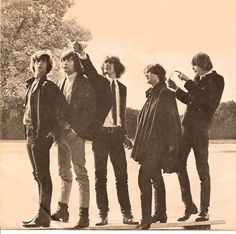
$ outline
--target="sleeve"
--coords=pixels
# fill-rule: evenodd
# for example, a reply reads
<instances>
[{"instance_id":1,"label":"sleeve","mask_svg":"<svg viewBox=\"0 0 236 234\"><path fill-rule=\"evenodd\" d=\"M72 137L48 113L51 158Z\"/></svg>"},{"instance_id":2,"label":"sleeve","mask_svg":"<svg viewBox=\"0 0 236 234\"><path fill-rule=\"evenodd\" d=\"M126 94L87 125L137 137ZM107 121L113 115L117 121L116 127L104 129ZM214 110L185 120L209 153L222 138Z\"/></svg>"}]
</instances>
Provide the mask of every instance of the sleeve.
<instances>
[{"instance_id":1,"label":"sleeve","mask_svg":"<svg viewBox=\"0 0 236 234\"><path fill-rule=\"evenodd\" d=\"M188 105L190 101L190 97L189 93L186 92L179 88L175 91L175 95L178 100L187 105Z\"/></svg>"},{"instance_id":2,"label":"sleeve","mask_svg":"<svg viewBox=\"0 0 236 234\"><path fill-rule=\"evenodd\" d=\"M80 59L81 62L83 66L84 72L84 73L90 81L92 81L98 78L99 75L98 74L96 69L90 59L89 55L87 53L87 58L85 59Z\"/></svg>"}]
</instances>

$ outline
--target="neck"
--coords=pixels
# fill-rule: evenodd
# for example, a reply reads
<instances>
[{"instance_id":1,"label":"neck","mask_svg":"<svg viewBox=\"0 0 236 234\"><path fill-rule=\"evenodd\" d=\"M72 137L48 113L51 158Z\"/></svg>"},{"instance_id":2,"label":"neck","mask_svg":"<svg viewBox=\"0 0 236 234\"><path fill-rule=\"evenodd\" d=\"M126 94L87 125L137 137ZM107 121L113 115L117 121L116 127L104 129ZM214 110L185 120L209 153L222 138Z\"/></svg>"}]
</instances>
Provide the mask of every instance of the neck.
<instances>
[{"instance_id":1,"label":"neck","mask_svg":"<svg viewBox=\"0 0 236 234\"><path fill-rule=\"evenodd\" d=\"M40 80L44 75L47 75L43 73L44 74L41 73L39 74L35 74L35 78L36 80Z\"/></svg>"},{"instance_id":2,"label":"neck","mask_svg":"<svg viewBox=\"0 0 236 234\"><path fill-rule=\"evenodd\" d=\"M109 74L107 73L104 75L108 78L112 79L116 79L117 78L115 73Z\"/></svg>"}]
</instances>

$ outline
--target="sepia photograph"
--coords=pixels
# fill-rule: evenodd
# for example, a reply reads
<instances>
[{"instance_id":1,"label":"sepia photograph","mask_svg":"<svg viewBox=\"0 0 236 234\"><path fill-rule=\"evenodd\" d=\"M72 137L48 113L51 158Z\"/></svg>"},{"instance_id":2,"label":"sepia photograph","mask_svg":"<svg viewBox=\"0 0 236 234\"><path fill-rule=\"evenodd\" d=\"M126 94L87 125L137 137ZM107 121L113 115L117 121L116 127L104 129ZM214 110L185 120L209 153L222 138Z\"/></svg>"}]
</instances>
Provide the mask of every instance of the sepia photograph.
<instances>
[{"instance_id":1,"label":"sepia photograph","mask_svg":"<svg viewBox=\"0 0 236 234\"><path fill-rule=\"evenodd\" d=\"M191 230L236 231L236 84L235 79L236 57L236 0L35 0L0 0L1 49L0 102L0 231L53 230L87 230L92 231L135 230L178 231Z\"/></svg>"}]
</instances>

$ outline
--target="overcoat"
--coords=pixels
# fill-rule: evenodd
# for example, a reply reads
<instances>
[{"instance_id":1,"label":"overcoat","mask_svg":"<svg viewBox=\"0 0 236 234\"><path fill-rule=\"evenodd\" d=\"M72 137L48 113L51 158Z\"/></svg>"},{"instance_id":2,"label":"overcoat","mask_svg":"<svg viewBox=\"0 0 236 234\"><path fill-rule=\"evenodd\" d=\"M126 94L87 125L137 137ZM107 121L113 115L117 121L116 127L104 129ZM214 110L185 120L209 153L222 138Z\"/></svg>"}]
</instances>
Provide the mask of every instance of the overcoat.
<instances>
[{"instance_id":1,"label":"overcoat","mask_svg":"<svg viewBox=\"0 0 236 234\"><path fill-rule=\"evenodd\" d=\"M181 149L181 128L179 115L176 102L175 97L172 91L167 88L165 82L161 82L146 92L147 99L139 115L138 120L136 133L134 145L131 155L133 159L141 164L148 161L153 164L160 163L160 167L164 173L168 173L177 172L179 168L179 164Z\"/></svg>"}]
</instances>

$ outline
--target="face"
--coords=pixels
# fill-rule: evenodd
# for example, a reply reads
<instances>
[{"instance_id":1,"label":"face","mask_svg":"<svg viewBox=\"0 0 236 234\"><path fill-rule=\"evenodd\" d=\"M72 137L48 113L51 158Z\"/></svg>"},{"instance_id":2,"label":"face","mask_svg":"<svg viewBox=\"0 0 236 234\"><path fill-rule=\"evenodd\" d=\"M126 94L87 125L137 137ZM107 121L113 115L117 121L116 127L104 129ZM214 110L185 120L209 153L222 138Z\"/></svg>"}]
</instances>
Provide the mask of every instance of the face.
<instances>
[{"instance_id":1,"label":"face","mask_svg":"<svg viewBox=\"0 0 236 234\"><path fill-rule=\"evenodd\" d=\"M196 74L197 75L201 76L205 74L207 72L200 67L196 65L195 64L192 68Z\"/></svg>"},{"instance_id":2,"label":"face","mask_svg":"<svg viewBox=\"0 0 236 234\"><path fill-rule=\"evenodd\" d=\"M114 64L107 62L105 62L103 66L103 70L104 74L113 75L117 74L115 72Z\"/></svg>"},{"instance_id":3,"label":"face","mask_svg":"<svg viewBox=\"0 0 236 234\"><path fill-rule=\"evenodd\" d=\"M47 61L43 59L39 59L41 60L36 60L35 63L34 67L35 71L35 75L37 76L41 76L46 74L47 72Z\"/></svg>"},{"instance_id":4,"label":"face","mask_svg":"<svg viewBox=\"0 0 236 234\"><path fill-rule=\"evenodd\" d=\"M158 82L159 84L159 79L158 75L154 74L150 72L147 72L145 75L147 79L147 81L150 85L155 86Z\"/></svg>"},{"instance_id":5,"label":"face","mask_svg":"<svg viewBox=\"0 0 236 234\"><path fill-rule=\"evenodd\" d=\"M74 66L74 62L73 57L69 57L69 58L64 60L63 62L62 60L62 65L64 72L68 75L69 75L75 72Z\"/></svg>"}]
</instances>

